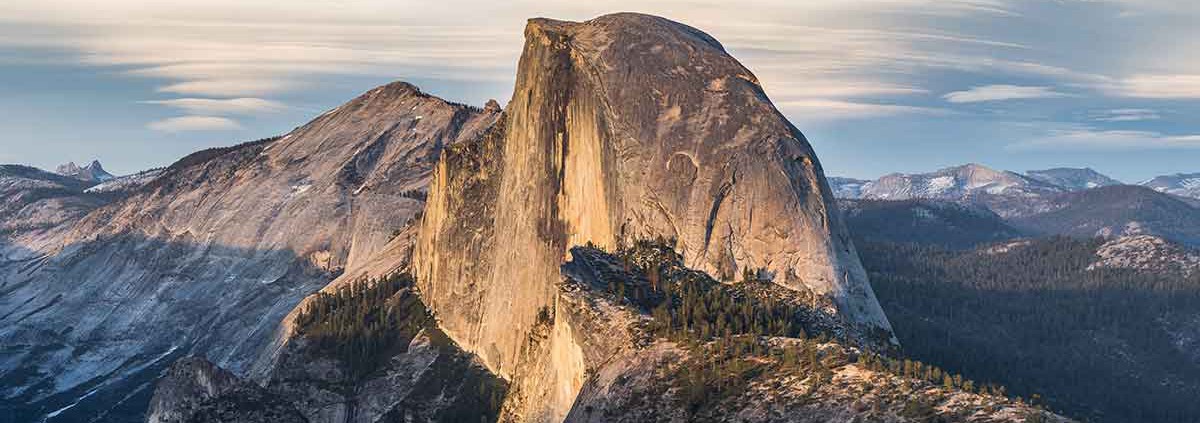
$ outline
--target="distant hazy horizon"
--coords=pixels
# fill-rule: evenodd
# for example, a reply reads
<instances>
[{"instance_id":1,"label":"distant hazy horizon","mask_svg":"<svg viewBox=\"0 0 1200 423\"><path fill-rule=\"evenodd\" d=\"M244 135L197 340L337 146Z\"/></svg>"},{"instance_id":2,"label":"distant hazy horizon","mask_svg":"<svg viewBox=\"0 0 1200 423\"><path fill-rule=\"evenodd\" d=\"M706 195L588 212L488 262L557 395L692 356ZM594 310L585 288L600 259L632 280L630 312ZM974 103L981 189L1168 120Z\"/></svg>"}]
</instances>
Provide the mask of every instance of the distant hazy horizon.
<instances>
[{"instance_id":1,"label":"distant hazy horizon","mask_svg":"<svg viewBox=\"0 0 1200 423\"><path fill-rule=\"evenodd\" d=\"M508 102L526 18L538 16L582 20L613 11L636 10L688 23L716 37L760 79L771 99L813 143L828 175L871 179L890 172L923 172L970 162L1015 171L1054 167L1089 167L1131 184L1161 174L1200 171L1200 60L1193 53L1200 44L1200 4L1165 0L973 0L753 1L735 7L706 1L664 1L648 7L631 1L497 3L451 0L429 4L375 0L277 2L218 0L206 2L113 0L100 7L83 0L16 1L0 5L0 162L52 168L65 162L99 160L115 175L163 165L196 150L281 134L375 86L403 79L445 99L479 105L492 98Z\"/></svg>"}]
</instances>

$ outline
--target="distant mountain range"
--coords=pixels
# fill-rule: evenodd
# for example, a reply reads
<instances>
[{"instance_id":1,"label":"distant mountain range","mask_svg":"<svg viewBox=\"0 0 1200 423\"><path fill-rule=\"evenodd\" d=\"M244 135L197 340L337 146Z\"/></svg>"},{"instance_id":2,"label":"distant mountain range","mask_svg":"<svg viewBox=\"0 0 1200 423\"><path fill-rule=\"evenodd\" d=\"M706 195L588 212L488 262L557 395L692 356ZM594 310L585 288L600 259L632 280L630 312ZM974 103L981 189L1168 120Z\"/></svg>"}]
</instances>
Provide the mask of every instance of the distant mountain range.
<instances>
[{"instance_id":1,"label":"distant mountain range","mask_svg":"<svg viewBox=\"0 0 1200 423\"><path fill-rule=\"evenodd\" d=\"M1022 174L1010 171L995 170L979 164L968 164L927 173L911 174L889 174L873 181L834 177L829 179L834 194L842 199L851 219L861 218L863 204L851 203L844 200L899 202L891 205L870 204L870 221L907 222L914 215L913 204L920 204L922 209L937 210L942 214L957 210L930 206L937 202L946 202L968 207L980 207L992 211L1007 225L1031 236L1064 235L1079 237L1114 237L1134 235L1152 235L1191 245L1200 245L1200 178L1200 174L1163 176L1134 185L1127 185L1091 169L1061 168L1028 171ZM995 224L981 225L958 225L975 229L982 228L983 232L966 235L962 233L943 234L943 245L958 244L965 240L986 240L995 234ZM894 227L889 233L904 233ZM904 203L919 199L922 203ZM928 231L917 231L930 237Z\"/></svg>"},{"instance_id":2,"label":"distant mountain range","mask_svg":"<svg viewBox=\"0 0 1200 423\"><path fill-rule=\"evenodd\" d=\"M1174 195L1200 199L1200 173L1191 173L1189 174L1179 174L1159 176L1139 183L1139 185L1148 187L1160 192L1168 193Z\"/></svg>"},{"instance_id":3,"label":"distant mountain range","mask_svg":"<svg viewBox=\"0 0 1200 423\"><path fill-rule=\"evenodd\" d=\"M979 164L973 163L922 174L906 174L896 173L885 175L873 181L831 178L830 182L834 192L844 198L887 200L932 199L984 206L1004 217L1032 214L1044 209L1044 203L1037 200L1070 191L1064 187L1013 172L995 170Z\"/></svg>"},{"instance_id":4,"label":"distant mountain range","mask_svg":"<svg viewBox=\"0 0 1200 423\"><path fill-rule=\"evenodd\" d=\"M1123 183L1089 168L1053 168L1051 169L1026 171L1025 175L1039 181L1075 191L1122 184Z\"/></svg>"},{"instance_id":5,"label":"distant mountain range","mask_svg":"<svg viewBox=\"0 0 1200 423\"><path fill-rule=\"evenodd\" d=\"M1071 192L1116 185L1129 185L1089 168L1055 168L1040 170L1032 170L1021 173L1004 170L996 170L980 164L970 163L964 165L946 168L931 172L910 174L892 173L873 180L839 177L830 177L829 182L837 198L898 200L914 198L953 200L965 197L984 195L1021 195ZM1177 196L1200 199L1200 173L1160 176L1134 184Z\"/></svg>"},{"instance_id":6,"label":"distant mountain range","mask_svg":"<svg viewBox=\"0 0 1200 423\"><path fill-rule=\"evenodd\" d=\"M1200 266L1200 212L1194 194L1200 174L1163 177L1128 186L1089 169L1051 169L1020 174L967 165L919 175L889 175L875 181L829 178L834 195L861 197L837 201L879 299L908 352L921 361L940 363L980 380L1001 381L1018 396L1041 395L1051 408L1093 422L1194 422L1200 411L1194 400L1200 387L1200 290L1195 283Z\"/></svg>"}]
</instances>

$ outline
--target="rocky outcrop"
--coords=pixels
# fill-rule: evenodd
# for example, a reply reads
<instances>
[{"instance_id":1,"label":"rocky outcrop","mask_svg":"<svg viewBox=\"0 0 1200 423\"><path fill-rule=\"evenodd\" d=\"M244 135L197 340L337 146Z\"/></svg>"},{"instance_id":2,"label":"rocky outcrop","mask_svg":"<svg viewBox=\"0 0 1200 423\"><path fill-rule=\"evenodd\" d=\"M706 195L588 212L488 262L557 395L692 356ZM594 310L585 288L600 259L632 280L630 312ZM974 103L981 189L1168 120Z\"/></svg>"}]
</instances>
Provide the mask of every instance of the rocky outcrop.
<instances>
[{"instance_id":1,"label":"rocky outcrop","mask_svg":"<svg viewBox=\"0 0 1200 423\"><path fill-rule=\"evenodd\" d=\"M0 347L7 351L0 367L6 404L20 404L17 421L42 419L47 410L60 410L57 418L86 419L108 413L115 404L147 401L151 379L177 356L187 353L206 356L236 374L243 375L272 344L278 324L303 298L343 273L363 266L423 209L427 181L443 147L473 137L492 124L500 111L447 103L403 82L374 89L284 136L191 154L110 204L37 232L22 232L5 239L5 249L24 253L0 264Z\"/></svg>"},{"instance_id":2,"label":"rocky outcrop","mask_svg":"<svg viewBox=\"0 0 1200 423\"><path fill-rule=\"evenodd\" d=\"M1087 269L1113 268L1118 269L1129 269L1160 274L1190 275L1200 269L1200 251L1173 243L1162 238L1148 235L1134 235L1112 239L1099 246L1096 252L1096 260Z\"/></svg>"},{"instance_id":3,"label":"rocky outcrop","mask_svg":"<svg viewBox=\"0 0 1200 423\"><path fill-rule=\"evenodd\" d=\"M658 275L652 284L671 286L675 283L702 291L719 284L702 275L681 267L672 254L641 245L612 254L586 247L571 249L572 260L566 264L553 319L569 323L589 368L564 422L716 421L775 422L917 422L940 421L984 422L1071 421L1062 417L984 389L975 390L973 382L953 382L953 386L929 375L943 370L904 364L885 360L839 341L841 328L815 310L800 307L790 321L803 327L802 333L821 336L803 338L748 333L707 336L704 330L663 335L663 319L682 316L684 308L650 314L637 298L646 298L646 292L613 295L613 282L629 287L650 282L642 272L649 268ZM723 294L740 298L737 308L786 303L804 303L785 296L772 296L765 302L744 301L757 295L754 281L724 287ZM709 313L716 315L729 312L713 305ZM678 303L667 308L687 307Z\"/></svg>"},{"instance_id":4,"label":"rocky outcrop","mask_svg":"<svg viewBox=\"0 0 1200 423\"><path fill-rule=\"evenodd\" d=\"M113 175L104 170L102 166L98 160L94 160L86 166L81 167L72 162L57 167L55 173L92 184L96 184L114 179Z\"/></svg>"},{"instance_id":5,"label":"rocky outcrop","mask_svg":"<svg viewBox=\"0 0 1200 423\"><path fill-rule=\"evenodd\" d=\"M815 155L803 136L770 104L756 78L707 34L685 25L646 15L615 14L579 23L534 18L528 24L513 97L498 124L479 140L449 148L435 172L414 260L419 288L446 331L501 375L513 378L527 340L534 331L539 310L554 305L559 269L569 247L590 242L608 249L637 238L674 238L689 264L730 280L747 268L764 269L782 289L803 290L832 299L845 323L867 338L891 338L890 327L879 308L839 216ZM548 419L561 418L564 404L543 409ZM564 402L577 387L570 384L554 388ZM578 379L578 362L562 374L558 381ZM563 354L577 347L562 345Z\"/></svg>"},{"instance_id":6,"label":"rocky outcrop","mask_svg":"<svg viewBox=\"0 0 1200 423\"><path fill-rule=\"evenodd\" d=\"M264 422L362 423L408 421L495 421L507 385L491 373L439 331L405 279L395 276L365 285L360 279L353 287L342 286L333 294L319 295L309 302L290 340L258 383L236 377L206 362L193 359L179 360L158 384L148 417L150 423L227 421ZM265 418L264 410L274 412L275 419ZM371 347L366 352L357 347Z\"/></svg>"},{"instance_id":7,"label":"rocky outcrop","mask_svg":"<svg viewBox=\"0 0 1200 423\"><path fill-rule=\"evenodd\" d=\"M147 423L273 423L280 422L303 423L308 421L294 406L256 385L242 381L232 374L220 368L203 358L189 357L175 362L158 383L147 414Z\"/></svg>"},{"instance_id":8,"label":"rocky outcrop","mask_svg":"<svg viewBox=\"0 0 1200 423\"><path fill-rule=\"evenodd\" d=\"M176 361L167 371L158 385L147 412L147 423L175 423L184 422L203 403L220 396L234 389L239 383L237 377L201 357L188 357Z\"/></svg>"}]
</instances>

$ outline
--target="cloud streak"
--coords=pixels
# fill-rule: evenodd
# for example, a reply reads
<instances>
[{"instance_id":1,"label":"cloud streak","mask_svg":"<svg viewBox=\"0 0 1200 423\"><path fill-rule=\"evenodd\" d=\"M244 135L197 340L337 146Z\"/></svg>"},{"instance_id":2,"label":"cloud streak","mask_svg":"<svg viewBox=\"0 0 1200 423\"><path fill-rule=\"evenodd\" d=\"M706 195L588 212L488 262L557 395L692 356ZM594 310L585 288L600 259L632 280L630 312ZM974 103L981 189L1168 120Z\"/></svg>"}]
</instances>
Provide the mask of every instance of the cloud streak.
<instances>
[{"instance_id":1,"label":"cloud streak","mask_svg":"<svg viewBox=\"0 0 1200 423\"><path fill-rule=\"evenodd\" d=\"M1106 87L1111 94L1128 97L1155 99L1200 99L1200 73L1195 74L1139 74L1123 79L1111 84Z\"/></svg>"},{"instance_id":2,"label":"cloud streak","mask_svg":"<svg viewBox=\"0 0 1200 423\"><path fill-rule=\"evenodd\" d=\"M212 116L179 116L156 121L147 124L147 128L152 130L171 133L195 131L230 131L243 129L241 125L236 121L228 118Z\"/></svg>"},{"instance_id":3,"label":"cloud streak","mask_svg":"<svg viewBox=\"0 0 1200 423\"><path fill-rule=\"evenodd\" d=\"M246 115L278 112L286 109L286 105L274 101L257 98L245 97L241 98L218 99L202 98L182 98L167 100L145 101L142 103L163 105L182 110L195 115L226 115L233 114Z\"/></svg>"},{"instance_id":4,"label":"cloud streak","mask_svg":"<svg viewBox=\"0 0 1200 423\"><path fill-rule=\"evenodd\" d=\"M987 102L1007 100L1053 98L1066 97L1067 94L1055 91L1051 87L1037 86L995 85L973 87L967 90L948 93L942 97L947 101L953 103L966 103Z\"/></svg>"},{"instance_id":5,"label":"cloud streak","mask_svg":"<svg viewBox=\"0 0 1200 423\"><path fill-rule=\"evenodd\" d=\"M1200 134L1170 135L1152 131L1110 130L1102 130L1091 128L1075 128L1077 129L1054 130L1045 136L1010 145L1008 149L1018 151L1045 150L1081 150L1085 151L1108 150L1114 151L1158 149L1200 149Z\"/></svg>"},{"instance_id":6,"label":"cloud streak","mask_svg":"<svg viewBox=\"0 0 1200 423\"><path fill-rule=\"evenodd\" d=\"M749 8L702 0L567 2L495 2L448 0L418 5L410 1L362 0L330 6L327 1L191 0L111 0L98 10L87 0L45 0L36 2L0 2L0 47L66 52L80 64L98 67L154 87L134 99L181 97L147 102L186 115L147 124L157 131L231 130L242 126L235 117L278 112L281 118L301 120L303 107L288 108L279 102L334 102L345 98L313 98L305 91L318 84L417 78L433 92L453 84L450 94L478 97L452 99L476 104L491 96L503 100L512 85L525 19L538 15L579 21L615 10L631 10L661 15L702 29L718 39L761 80L767 94L797 123L861 123L864 119L889 118L920 120L928 130L903 140L918 146L926 135L969 123L980 133L1020 120L1042 136L1022 148L1066 148L1077 145L1189 145L1191 139L1159 133L1121 131L1120 122L1144 122L1137 129L1160 124L1164 131L1199 132L1173 120L1196 109L1181 102L1200 98L1200 61L1191 54L1198 46L1194 20L1169 21L1157 17L1200 11L1188 2L1169 0L1106 0L1039 2L1020 0L814 0L808 1L752 0ZM1047 133L1047 128L1062 128L1059 118L1097 127ZM1014 138L1001 138L986 148L999 149ZM1069 30L1061 27L1062 18L1076 18ZM928 119L952 114L968 119ZM250 130L263 120L243 121ZM1093 54L1096 46L1105 46L1105 55Z\"/></svg>"},{"instance_id":7,"label":"cloud streak","mask_svg":"<svg viewBox=\"0 0 1200 423\"><path fill-rule=\"evenodd\" d=\"M1143 109L1129 108L1127 109L1114 109L1092 114L1092 120L1102 122L1129 122L1153 120L1157 120L1162 118L1161 114L1154 110L1148 109Z\"/></svg>"}]
</instances>

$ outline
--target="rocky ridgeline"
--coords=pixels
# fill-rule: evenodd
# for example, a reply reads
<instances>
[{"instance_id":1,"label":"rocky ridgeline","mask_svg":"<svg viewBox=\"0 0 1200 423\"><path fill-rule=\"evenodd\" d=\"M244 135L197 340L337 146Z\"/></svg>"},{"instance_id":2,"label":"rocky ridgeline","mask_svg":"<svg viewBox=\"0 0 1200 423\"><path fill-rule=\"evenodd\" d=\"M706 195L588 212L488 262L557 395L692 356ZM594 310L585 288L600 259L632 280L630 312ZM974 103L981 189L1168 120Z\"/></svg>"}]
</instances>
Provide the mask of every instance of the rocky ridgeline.
<instances>
[{"instance_id":1,"label":"rocky ridgeline","mask_svg":"<svg viewBox=\"0 0 1200 423\"><path fill-rule=\"evenodd\" d=\"M443 147L477 135L494 122L499 110L468 107L434 98L403 82L376 88L284 136L194 153L178 161L132 192L113 197L112 201L41 227L10 232L3 238L6 259L0 267L0 346L8 353L1 364L3 412L19 421L39 420L53 412L60 419L86 419L102 415L114 421L133 419L143 411L158 373L179 355L203 355L236 374L244 376L263 355L273 356L278 323L306 296L322 288L339 274L357 272L424 208L423 193ZM44 210L53 202L41 201L31 204ZM84 198L106 196L87 192Z\"/></svg>"}]
</instances>

